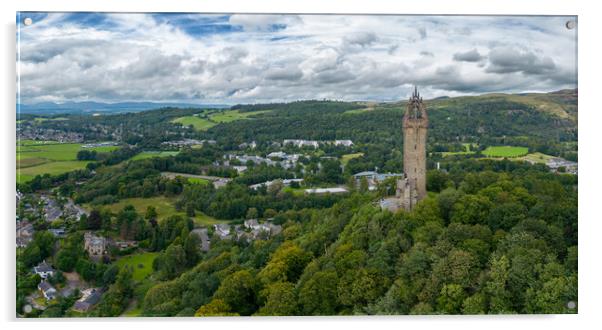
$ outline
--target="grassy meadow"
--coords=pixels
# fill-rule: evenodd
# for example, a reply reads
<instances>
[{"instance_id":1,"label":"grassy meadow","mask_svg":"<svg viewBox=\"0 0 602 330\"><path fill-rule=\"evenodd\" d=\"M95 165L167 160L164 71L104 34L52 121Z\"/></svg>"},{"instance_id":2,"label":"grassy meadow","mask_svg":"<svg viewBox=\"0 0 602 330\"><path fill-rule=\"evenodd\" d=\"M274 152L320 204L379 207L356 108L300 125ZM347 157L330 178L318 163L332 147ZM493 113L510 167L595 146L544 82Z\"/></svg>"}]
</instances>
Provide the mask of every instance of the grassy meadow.
<instances>
[{"instance_id":1,"label":"grassy meadow","mask_svg":"<svg viewBox=\"0 0 602 330\"><path fill-rule=\"evenodd\" d=\"M152 266L154 259L158 256L158 252L144 252L130 255L119 258L115 263L120 269L124 267L129 266L133 269L133 279L138 282L143 280L153 271Z\"/></svg>"},{"instance_id":2,"label":"grassy meadow","mask_svg":"<svg viewBox=\"0 0 602 330\"><path fill-rule=\"evenodd\" d=\"M180 152L176 151L142 151L130 159L133 160L137 160L153 158L158 157L163 157L174 156L178 154Z\"/></svg>"},{"instance_id":3,"label":"grassy meadow","mask_svg":"<svg viewBox=\"0 0 602 330\"><path fill-rule=\"evenodd\" d=\"M199 117L200 114L189 116L180 117L171 121L174 123L180 123L186 126L192 125L195 129L200 131L204 131L220 123L226 123L234 121L248 118L254 115L266 113L272 110L266 110L247 112L242 112L242 113L237 110L227 110L225 111L221 111L209 113L207 117L203 118Z\"/></svg>"},{"instance_id":4,"label":"grassy meadow","mask_svg":"<svg viewBox=\"0 0 602 330\"><path fill-rule=\"evenodd\" d=\"M54 175L85 168L89 161L77 161L77 153L81 150L94 150L98 152L108 152L120 148L116 146L105 146L93 148L82 148L82 144L76 143L61 143L54 141L44 141L22 140L17 142L16 151L16 158L17 180L18 183L26 182L32 179L37 175L48 174Z\"/></svg>"},{"instance_id":5,"label":"grassy meadow","mask_svg":"<svg viewBox=\"0 0 602 330\"><path fill-rule=\"evenodd\" d=\"M504 146L489 146L482 152L484 156L496 158L504 157L511 158L517 157L524 156L528 154L528 147Z\"/></svg>"}]
</instances>

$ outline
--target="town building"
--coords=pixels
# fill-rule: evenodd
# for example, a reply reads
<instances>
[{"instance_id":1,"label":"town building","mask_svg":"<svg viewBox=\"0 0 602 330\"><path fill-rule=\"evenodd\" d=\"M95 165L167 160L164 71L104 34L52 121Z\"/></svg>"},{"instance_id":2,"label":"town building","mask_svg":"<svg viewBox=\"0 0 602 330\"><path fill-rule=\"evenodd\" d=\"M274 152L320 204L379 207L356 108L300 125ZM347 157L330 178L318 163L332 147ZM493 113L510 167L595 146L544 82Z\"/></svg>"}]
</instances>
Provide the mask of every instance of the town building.
<instances>
[{"instance_id":1,"label":"town building","mask_svg":"<svg viewBox=\"0 0 602 330\"><path fill-rule=\"evenodd\" d=\"M90 232L86 232L84 236L84 247L91 257L99 257L103 255L107 252L107 239L103 237L97 236Z\"/></svg>"},{"instance_id":2,"label":"town building","mask_svg":"<svg viewBox=\"0 0 602 330\"><path fill-rule=\"evenodd\" d=\"M319 188L305 189L305 194L327 194L325 193L336 194L347 193L348 191L346 188L342 187L333 187L331 188Z\"/></svg>"}]
</instances>

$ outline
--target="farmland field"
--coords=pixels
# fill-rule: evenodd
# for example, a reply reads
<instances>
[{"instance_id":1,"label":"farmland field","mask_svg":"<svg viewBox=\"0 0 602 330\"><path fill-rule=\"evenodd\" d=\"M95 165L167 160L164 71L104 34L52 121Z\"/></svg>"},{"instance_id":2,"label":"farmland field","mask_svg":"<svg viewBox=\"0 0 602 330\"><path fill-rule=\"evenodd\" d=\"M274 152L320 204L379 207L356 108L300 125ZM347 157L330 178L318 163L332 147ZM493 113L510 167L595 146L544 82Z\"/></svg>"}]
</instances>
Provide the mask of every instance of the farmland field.
<instances>
[{"instance_id":1,"label":"farmland field","mask_svg":"<svg viewBox=\"0 0 602 330\"><path fill-rule=\"evenodd\" d=\"M242 113L237 110L228 110L211 113L209 113L208 118L202 118L198 117L199 114L194 115L190 116L180 117L171 121L174 123L180 123L186 126L192 125L196 130L203 131L208 129L220 123L226 123L242 119L246 119L251 116L264 113L271 111L272 110L265 110L249 112L242 112Z\"/></svg>"},{"instance_id":2,"label":"farmland field","mask_svg":"<svg viewBox=\"0 0 602 330\"><path fill-rule=\"evenodd\" d=\"M131 160L136 160L152 158L157 157L163 157L174 156L178 154L180 152L176 151L144 151L140 153L131 158Z\"/></svg>"},{"instance_id":3,"label":"farmland field","mask_svg":"<svg viewBox=\"0 0 602 330\"><path fill-rule=\"evenodd\" d=\"M506 146L497 146L493 147L491 146L486 148L483 152L484 155L490 157L518 157L526 155L528 152L528 148L524 147Z\"/></svg>"},{"instance_id":4,"label":"farmland field","mask_svg":"<svg viewBox=\"0 0 602 330\"><path fill-rule=\"evenodd\" d=\"M117 260L116 264L120 269L126 266L130 266L133 270L133 279L138 282L141 281L149 275L152 271L152 266L154 259L158 256L158 252L148 252L144 253L140 253L126 256Z\"/></svg>"},{"instance_id":5,"label":"farmland field","mask_svg":"<svg viewBox=\"0 0 602 330\"><path fill-rule=\"evenodd\" d=\"M54 175L85 168L89 161L77 161L77 152L81 150L94 150L98 152L108 152L117 149L117 146L104 146L92 148L82 148L82 144L76 143L61 143L54 141L44 141L22 140L17 143L16 165L17 169L17 182L21 183L26 182L32 179L37 175L46 174Z\"/></svg>"}]
</instances>

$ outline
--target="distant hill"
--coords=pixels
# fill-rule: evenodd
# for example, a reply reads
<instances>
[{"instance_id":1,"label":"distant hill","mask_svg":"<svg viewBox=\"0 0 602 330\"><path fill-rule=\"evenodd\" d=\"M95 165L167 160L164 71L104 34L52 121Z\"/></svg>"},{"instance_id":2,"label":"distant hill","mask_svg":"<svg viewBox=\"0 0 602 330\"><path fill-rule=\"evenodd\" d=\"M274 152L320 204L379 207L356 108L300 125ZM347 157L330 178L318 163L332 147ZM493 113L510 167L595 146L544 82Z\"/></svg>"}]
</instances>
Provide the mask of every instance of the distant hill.
<instances>
[{"instance_id":1,"label":"distant hill","mask_svg":"<svg viewBox=\"0 0 602 330\"><path fill-rule=\"evenodd\" d=\"M563 119L568 119L576 123L578 111L577 106L577 89L568 89L547 93L530 93L514 94L494 93L475 96L467 96L444 98L436 98L428 101L428 107L431 109L444 108L469 104L473 103L494 102L501 101L512 102L534 107L535 109L545 113L553 115Z\"/></svg>"},{"instance_id":2,"label":"distant hill","mask_svg":"<svg viewBox=\"0 0 602 330\"><path fill-rule=\"evenodd\" d=\"M226 108L230 105L214 104L196 104L188 103L134 102L107 103L97 102L69 102L61 103L46 102L35 104L17 104L17 111L23 114L41 114L46 115L63 114L67 113L72 114L83 113L81 114L100 113L114 113L137 112L154 109L170 107L179 108Z\"/></svg>"}]
</instances>

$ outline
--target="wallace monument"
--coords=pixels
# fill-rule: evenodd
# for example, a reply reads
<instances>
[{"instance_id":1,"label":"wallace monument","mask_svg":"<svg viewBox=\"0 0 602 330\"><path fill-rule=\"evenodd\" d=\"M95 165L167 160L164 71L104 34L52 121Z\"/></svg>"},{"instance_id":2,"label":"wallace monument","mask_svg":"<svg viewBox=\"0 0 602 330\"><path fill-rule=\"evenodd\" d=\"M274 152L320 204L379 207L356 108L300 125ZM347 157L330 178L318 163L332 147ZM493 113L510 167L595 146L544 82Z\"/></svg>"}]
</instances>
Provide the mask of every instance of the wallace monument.
<instances>
[{"instance_id":1,"label":"wallace monument","mask_svg":"<svg viewBox=\"0 0 602 330\"><path fill-rule=\"evenodd\" d=\"M384 200L382 206L392 211L402 208L409 211L421 200L426 196L426 150L428 123L428 118L425 105L415 86L414 91L408 102L406 110L404 114L402 125L403 133L403 155L404 175L397 182L396 193L395 197Z\"/></svg>"}]
</instances>

